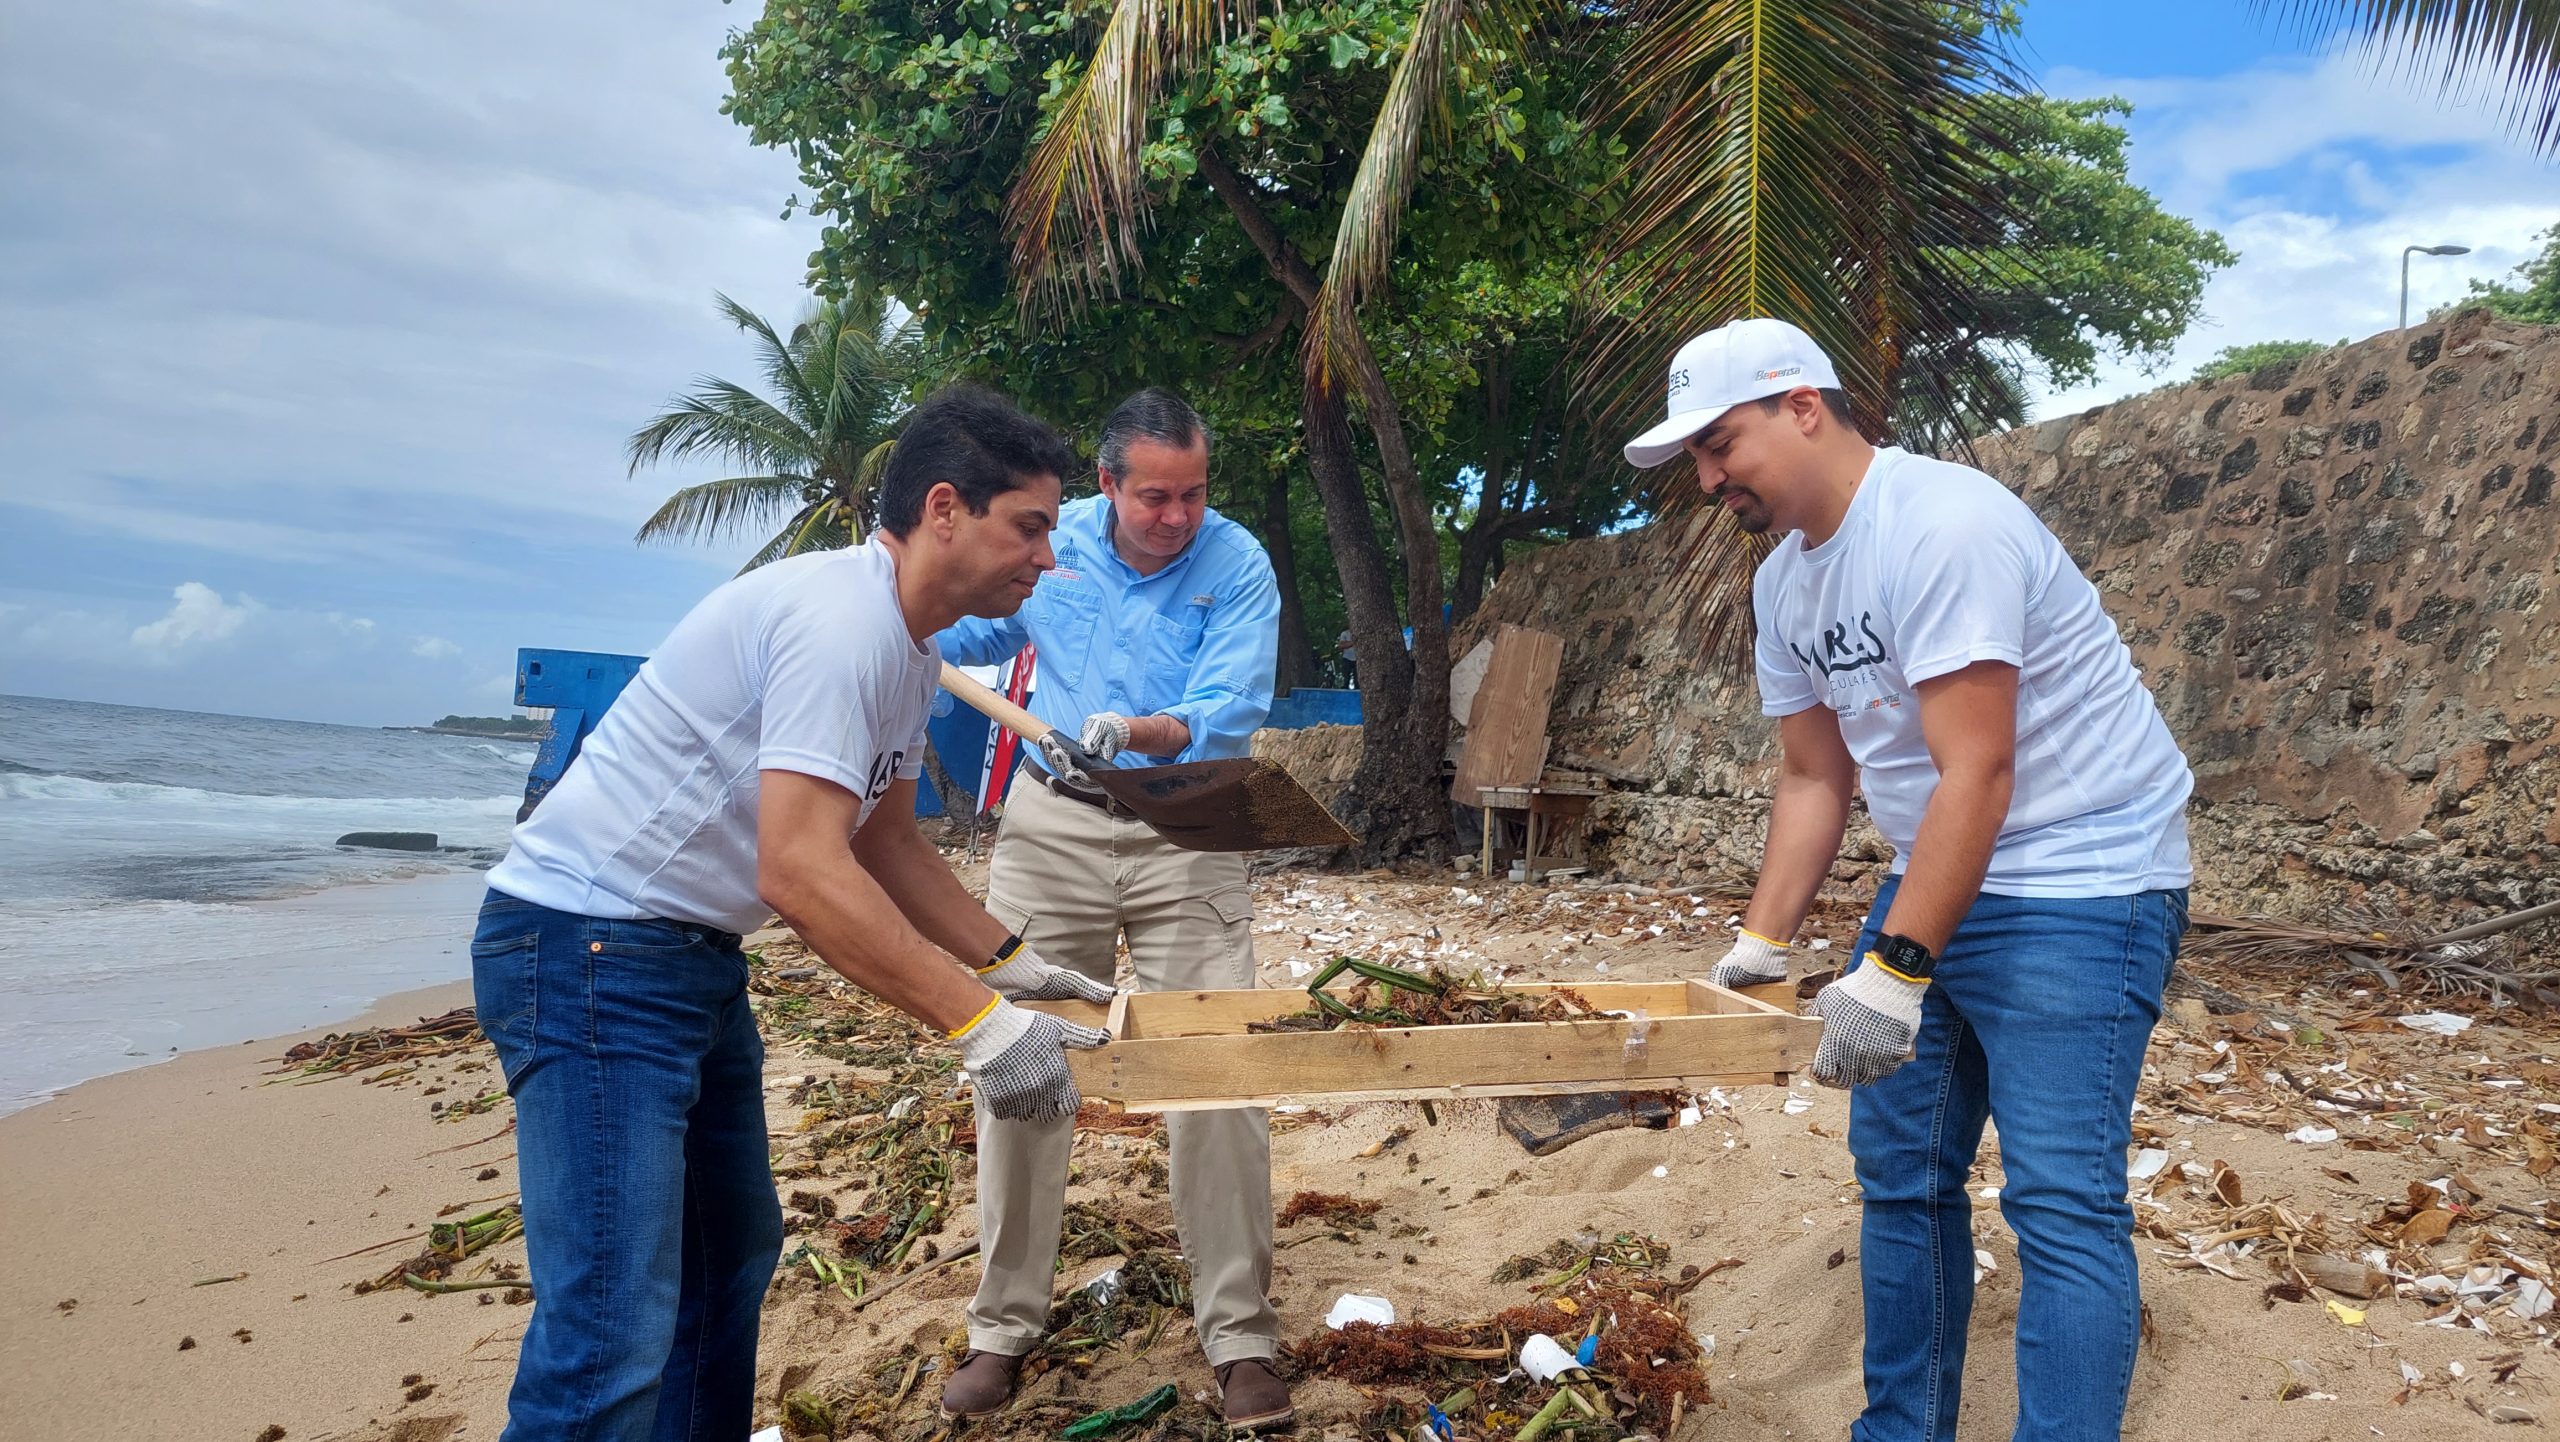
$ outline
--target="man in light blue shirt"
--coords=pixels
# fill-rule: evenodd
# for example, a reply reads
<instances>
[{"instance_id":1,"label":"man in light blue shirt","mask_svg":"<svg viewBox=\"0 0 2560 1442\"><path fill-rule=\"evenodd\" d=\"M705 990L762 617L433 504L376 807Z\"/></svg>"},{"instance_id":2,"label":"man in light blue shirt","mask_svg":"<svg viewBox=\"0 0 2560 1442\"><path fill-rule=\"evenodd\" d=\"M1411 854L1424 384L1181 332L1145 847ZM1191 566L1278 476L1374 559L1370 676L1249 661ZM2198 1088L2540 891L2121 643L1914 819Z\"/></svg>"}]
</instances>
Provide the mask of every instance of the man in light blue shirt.
<instances>
[{"instance_id":1,"label":"man in light blue shirt","mask_svg":"<svg viewBox=\"0 0 2560 1442\"><path fill-rule=\"evenodd\" d=\"M1101 494L1065 504L1051 541L1058 558L1019 613L1002 619L966 619L938 636L944 657L959 665L994 665L1031 643L1037 663L1030 708L1045 725L1076 735L1093 755L1125 768L1243 756L1271 706L1279 604L1272 566L1256 538L1205 506L1211 434L1193 409L1170 392L1149 388L1123 402L1103 424L1098 467ZM1248 989L1255 984L1245 857L1183 850L1053 774L1035 750L1014 780L991 864L987 910L1047 960L1109 984L1123 933L1140 990ZM1295 1414L1275 1367L1278 1321L1267 1300L1272 1254L1268 1124L1264 1111L1239 1109L1169 1115L1170 1183L1181 1246L1192 1272L1197 1330L1221 1387L1227 1424L1248 1431L1285 1425ZM1049 1314L1073 1122L998 1120L980 1109L979 1129L982 1283L968 1311L969 1352L944 1388L943 1409L953 1417L982 1416L1004 1406Z\"/></svg>"}]
</instances>

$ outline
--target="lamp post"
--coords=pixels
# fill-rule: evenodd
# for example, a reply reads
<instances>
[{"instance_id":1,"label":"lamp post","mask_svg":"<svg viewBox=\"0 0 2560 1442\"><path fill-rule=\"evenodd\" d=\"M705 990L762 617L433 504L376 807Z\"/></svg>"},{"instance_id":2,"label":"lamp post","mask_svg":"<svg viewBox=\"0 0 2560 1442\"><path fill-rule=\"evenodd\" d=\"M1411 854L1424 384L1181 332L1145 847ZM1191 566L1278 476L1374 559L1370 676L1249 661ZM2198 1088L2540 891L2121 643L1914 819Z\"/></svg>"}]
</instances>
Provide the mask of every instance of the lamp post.
<instances>
[{"instance_id":1,"label":"lamp post","mask_svg":"<svg viewBox=\"0 0 2560 1442\"><path fill-rule=\"evenodd\" d=\"M2456 256L2470 253L2470 247L2459 245L2446 245L2424 246L2411 245L2403 248L2399 319L2399 328L2405 329L2407 325L2409 259L2412 254L2421 253L2433 256Z\"/></svg>"}]
</instances>

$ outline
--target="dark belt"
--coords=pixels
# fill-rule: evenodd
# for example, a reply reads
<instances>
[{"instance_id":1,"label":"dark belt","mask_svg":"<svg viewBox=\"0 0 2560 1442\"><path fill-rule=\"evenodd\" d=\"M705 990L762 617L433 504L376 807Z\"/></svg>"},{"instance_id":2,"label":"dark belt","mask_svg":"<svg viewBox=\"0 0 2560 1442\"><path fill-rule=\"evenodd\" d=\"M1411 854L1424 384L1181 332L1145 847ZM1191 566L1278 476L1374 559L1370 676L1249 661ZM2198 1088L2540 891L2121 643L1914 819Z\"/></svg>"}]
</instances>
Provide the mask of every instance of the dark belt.
<instances>
[{"instance_id":1,"label":"dark belt","mask_svg":"<svg viewBox=\"0 0 2560 1442\"><path fill-rule=\"evenodd\" d=\"M1114 818L1137 819L1136 813L1104 793L1072 787L1053 774L1039 770L1036 774L1040 784L1054 795L1103 810Z\"/></svg>"}]
</instances>

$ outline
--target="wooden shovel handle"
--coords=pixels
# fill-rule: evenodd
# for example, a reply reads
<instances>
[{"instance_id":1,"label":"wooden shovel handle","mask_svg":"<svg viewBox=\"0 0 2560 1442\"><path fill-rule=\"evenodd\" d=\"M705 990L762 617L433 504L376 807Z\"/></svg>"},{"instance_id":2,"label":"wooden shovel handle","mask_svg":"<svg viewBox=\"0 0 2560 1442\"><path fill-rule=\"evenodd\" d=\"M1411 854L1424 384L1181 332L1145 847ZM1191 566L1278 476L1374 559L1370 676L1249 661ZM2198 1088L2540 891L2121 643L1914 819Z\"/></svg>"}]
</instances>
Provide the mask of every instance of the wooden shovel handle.
<instances>
[{"instance_id":1,"label":"wooden shovel handle","mask_svg":"<svg viewBox=\"0 0 2560 1442\"><path fill-rule=\"evenodd\" d=\"M942 664L940 678L942 686L963 702L1013 732L1024 741L1037 744L1051 729L1032 714L968 675L947 661Z\"/></svg>"}]
</instances>

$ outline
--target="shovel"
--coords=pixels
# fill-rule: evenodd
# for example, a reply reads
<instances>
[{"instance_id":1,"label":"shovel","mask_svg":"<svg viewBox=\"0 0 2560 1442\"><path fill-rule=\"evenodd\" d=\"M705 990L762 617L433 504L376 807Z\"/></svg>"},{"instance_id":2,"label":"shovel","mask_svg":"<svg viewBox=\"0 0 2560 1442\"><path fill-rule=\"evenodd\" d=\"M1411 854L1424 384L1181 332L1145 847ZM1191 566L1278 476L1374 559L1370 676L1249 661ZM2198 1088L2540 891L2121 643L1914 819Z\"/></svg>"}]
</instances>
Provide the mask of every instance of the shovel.
<instances>
[{"instance_id":1,"label":"shovel","mask_svg":"<svg viewBox=\"0 0 2560 1442\"><path fill-rule=\"evenodd\" d=\"M940 683L962 701L1032 745L1063 749L1092 780L1095 805L1108 797L1177 846L1203 852L1235 852L1284 847L1332 847L1356 845L1356 839L1280 765L1265 758L1237 758L1133 768L1118 767L1090 756L1076 741L945 662Z\"/></svg>"}]
</instances>

